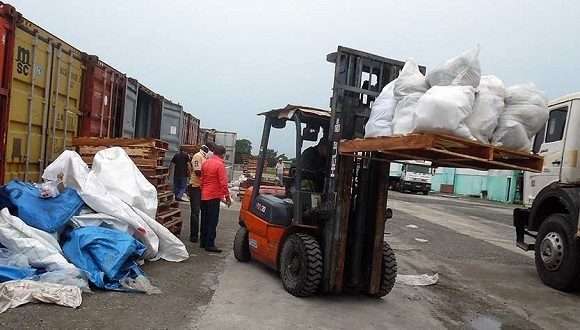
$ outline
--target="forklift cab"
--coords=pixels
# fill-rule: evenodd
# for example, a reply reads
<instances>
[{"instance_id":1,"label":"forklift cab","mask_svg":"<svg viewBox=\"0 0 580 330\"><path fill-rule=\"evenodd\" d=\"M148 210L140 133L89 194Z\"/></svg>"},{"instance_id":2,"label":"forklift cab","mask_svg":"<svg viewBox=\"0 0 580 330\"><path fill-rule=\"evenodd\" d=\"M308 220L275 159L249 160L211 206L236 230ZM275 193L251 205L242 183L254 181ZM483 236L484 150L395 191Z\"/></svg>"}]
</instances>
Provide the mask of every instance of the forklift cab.
<instances>
[{"instance_id":1,"label":"forklift cab","mask_svg":"<svg viewBox=\"0 0 580 330\"><path fill-rule=\"evenodd\" d=\"M289 105L284 108L273 110L259 114L265 116L264 130L260 150L267 150L271 129L285 129L288 122L294 122L295 130L295 138L296 158L295 165L289 176L284 178L284 184L286 191L285 196L279 196L260 194L260 185L266 161L265 154L261 151L251 196L250 207L250 212L269 223L286 227L293 225L314 225L318 219L314 210L319 209L322 198L322 191L316 191L306 190L302 188L303 179L308 178L303 169L302 152L304 141L316 142L321 131L323 132L323 136L327 136L330 117L330 112L325 110L301 106ZM324 172L325 168L321 168L320 173Z\"/></svg>"}]
</instances>

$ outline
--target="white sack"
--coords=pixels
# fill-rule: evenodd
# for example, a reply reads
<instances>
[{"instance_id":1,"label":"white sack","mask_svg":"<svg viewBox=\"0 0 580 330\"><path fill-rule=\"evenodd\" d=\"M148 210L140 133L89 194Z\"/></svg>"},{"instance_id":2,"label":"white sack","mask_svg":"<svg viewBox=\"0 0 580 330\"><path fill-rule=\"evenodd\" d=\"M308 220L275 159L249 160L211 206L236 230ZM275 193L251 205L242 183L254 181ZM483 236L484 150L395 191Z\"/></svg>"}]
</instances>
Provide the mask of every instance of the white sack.
<instances>
[{"instance_id":1,"label":"white sack","mask_svg":"<svg viewBox=\"0 0 580 330\"><path fill-rule=\"evenodd\" d=\"M545 125L549 115L547 106L548 102L547 95L536 87L533 83L514 85L506 89L505 108L501 116L497 127L492 136L492 144L516 150L529 151L532 145L531 140L534 135Z\"/></svg>"},{"instance_id":2,"label":"white sack","mask_svg":"<svg viewBox=\"0 0 580 330\"><path fill-rule=\"evenodd\" d=\"M414 60L411 59L406 62L397 79L394 86L394 93L395 97L398 102L396 106L392 122L393 134L397 135L406 134L411 132L414 113L419 99L426 92L429 87L423 74L419 71L419 67Z\"/></svg>"},{"instance_id":3,"label":"white sack","mask_svg":"<svg viewBox=\"0 0 580 330\"><path fill-rule=\"evenodd\" d=\"M474 138L481 142L489 143L494 131L497 127L500 116L504 109L505 86L501 80L494 76L482 76L478 89L475 96L475 100L472 113L467 120L467 125Z\"/></svg>"},{"instance_id":4,"label":"white sack","mask_svg":"<svg viewBox=\"0 0 580 330\"><path fill-rule=\"evenodd\" d=\"M107 190L114 195L118 197L126 203L142 211L152 218L155 218L158 204L156 188L146 179L138 168L121 147L112 147L98 152L94 157L93 161L92 170Z\"/></svg>"},{"instance_id":5,"label":"white sack","mask_svg":"<svg viewBox=\"0 0 580 330\"><path fill-rule=\"evenodd\" d=\"M26 280L19 280L17 281L10 281L0 284L0 313L12 308L31 302L37 302L52 303L68 307L76 308L82 304L82 292L77 286L67 286L58 284L41 282Z\"/></svg>"},{"instance_id":6,"label":"white sack","mask_svg":"<svg viewBox=\"0 0 580 330\"><path fill-rule=\"evenodd\" d=\"M412 132L421 133L440 133L453 135L466 138L473 139L465 123L466 120L472 110L475 96L475 91L473 87L469 86L436 86L429 89L419 100L414 116Z\"/></svg>"},{"instance_id":7,"label":"white sack","mask_svg":"<svg viewBox=\"0 0 580 330\"><path fill-rule=\"evenodd\" d=\"M183 243L167 229L139 209L125 203L117 196L106 188L93 171L89 171L88 167L76 152L65 150L57 159L46 168L42 178L49 181L63 172L65 185L75 189L84 202L96 212L106 214L125 222L134 229L134 237L147 246L144 258L156 260L160 258L169 261L182 261L190 257ZM100 176L107 175L107 172L101 172Z\"/></svg>"},{"instance_id":8,"label":"white sack","mask_svg":"<svg viewBox=\"0 0 580 330\"><path fill-rule=\"evenodd\" d=\"M22 220L10 214L7 208L0 210L0 243L5 246L8 250L23 254L28 260L29 265L35 268L43 269L50 271L67 268L72 268L76 269L76 267L68 262L63 255L60 245L53 235L25 224Z\"/></svg>"},{"instance_id":9,"label":"white sack","mask_svg":"<svg viewBox=\"0 0 580 330\"><path fill-rule=\"evenodd\" d=\"M428 72L426 78L430 86L451 86L455 85L464 86L470 86L477 88L480 82L481 72L479 57L480 47L477 46L456 57L449 59L441 65Z\"/></svg>"},{"instance_id":10,"label":"white sack","mask_svg":"<svg viewBox=\"0 0 580 330\"><path fill-rule=\"evenodd\" d=\"M383 88L383 89L372 105L370 116L365 127L365 138L371 137L388 136L392 135L393 132L392 127L392 122L397 102L394 93L394 86L397 80L393 80Z\"/></svg>"}]
</instances>

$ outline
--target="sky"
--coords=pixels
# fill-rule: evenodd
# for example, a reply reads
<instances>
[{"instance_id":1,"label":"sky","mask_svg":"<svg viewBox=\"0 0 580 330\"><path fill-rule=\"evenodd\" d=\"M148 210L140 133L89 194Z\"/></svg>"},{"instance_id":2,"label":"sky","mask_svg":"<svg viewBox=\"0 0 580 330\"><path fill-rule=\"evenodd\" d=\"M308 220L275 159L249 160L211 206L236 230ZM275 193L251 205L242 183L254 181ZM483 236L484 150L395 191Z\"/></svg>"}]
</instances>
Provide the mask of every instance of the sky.
<instances>
[{"instance_id":1,"label":"sky","mask_svg":"<svg viewBox=\"0 0 580 330\"><path fill-rule=\"evenodd\" d=\"M335 51L341 45L400 60L412 58L429 69L476 45L480 45L482 74L493 74L501 78L507 86L532 81L553 98L580 90L577 74L580 70L580 45L576 40L580 25L580 1L485 0L457 1L446 0L430 1L408 0L371 1L317 0L271 1L168 0L162 1L136 0L108 0L90 1L68 0L13 0L8 2L26 17L84 52L97 55L102 60L139 81L164 97L184 106L184 110L199 118L202 126L238 133L238 139L245 138L253 142L253 152L257 153L264 120L256 113L290 104L300 104L328 109L333 79L333 65L325 60L327 54ZM293 155L293 129L283 133L273 134L270 146L279 152Z\"/></svg>"}]
</instances>

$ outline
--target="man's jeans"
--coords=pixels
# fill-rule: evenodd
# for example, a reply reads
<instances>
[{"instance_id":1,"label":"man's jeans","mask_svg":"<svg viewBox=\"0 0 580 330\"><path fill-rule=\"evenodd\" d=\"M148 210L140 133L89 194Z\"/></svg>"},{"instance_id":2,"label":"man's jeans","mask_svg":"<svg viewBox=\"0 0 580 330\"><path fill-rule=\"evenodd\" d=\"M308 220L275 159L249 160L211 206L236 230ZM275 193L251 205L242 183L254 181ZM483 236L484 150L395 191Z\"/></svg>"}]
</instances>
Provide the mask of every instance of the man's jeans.
<instances>
[{"instance_id":1,"label":"man's jeans","mask_svg":"<svg viewBox=\"0 0 580 330\"><path fill-rule=\"evenodd\" d=\"M188 177L180 177L174 176L174 194L177 200L181 200L182 198L185 193L188 183Z\"/></svg>"},{"instance_id":2,"label":"man's jeans","mask_svg":"<svg viewBox=\"0 0 580 330\"><path fill-rule=\"evenodd\" d=\"M201 187L195 187L189 186L189 194L191 211L190 224L190 239L197 239L199 236L199 224L201 201Z\"/></svg>"}]
</instances>

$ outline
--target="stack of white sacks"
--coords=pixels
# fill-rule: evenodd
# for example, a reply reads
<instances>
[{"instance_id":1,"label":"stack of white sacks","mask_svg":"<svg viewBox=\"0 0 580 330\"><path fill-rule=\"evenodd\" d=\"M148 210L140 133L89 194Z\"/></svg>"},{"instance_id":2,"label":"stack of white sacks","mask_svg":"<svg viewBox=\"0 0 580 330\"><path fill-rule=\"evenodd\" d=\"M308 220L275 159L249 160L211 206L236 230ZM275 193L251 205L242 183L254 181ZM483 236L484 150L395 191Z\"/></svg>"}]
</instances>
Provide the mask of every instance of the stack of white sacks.
<instances>
[{"instance_id":1,"label":"stack of white sacks","mask_svg":"<svg viewBox=\"0 0 580 330\"><path fill-rule=\"evenodd\" d=\"M517 85L506 88L500 79L494 76L481 76L479 57L479 46L445 62L425 75L420 72L417 64L412 59L406 62L397 79L385 86L373 104L370 117L367 123L365 137L373 137L397 135L403 135L411 133L443 133L517 150L530 150L532 137L542 128L548 119L547 96L532 83Z\"/></svg>"}]
</instances>

